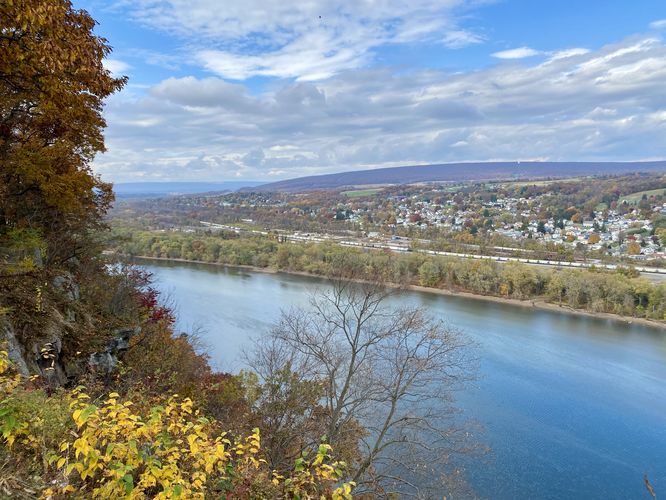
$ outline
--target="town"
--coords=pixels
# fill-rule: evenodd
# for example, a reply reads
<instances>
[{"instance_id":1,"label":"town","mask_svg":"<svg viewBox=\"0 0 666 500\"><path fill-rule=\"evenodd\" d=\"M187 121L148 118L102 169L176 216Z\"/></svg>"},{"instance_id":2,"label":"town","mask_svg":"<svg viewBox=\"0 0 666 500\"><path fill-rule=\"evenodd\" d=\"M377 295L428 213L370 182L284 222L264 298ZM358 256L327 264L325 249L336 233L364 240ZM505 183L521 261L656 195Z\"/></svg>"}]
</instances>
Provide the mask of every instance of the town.
<instances>
[{"instance_id":1,"label":"town","mask_svg":"<svg viewBox=\"0 0 666 500\"><path fill-rule=\"evenodd\" d=\"M260 233L270 228L274 232L286 231L307 234L362 238L366 240L410 241L437 250L474 251L478 253L521 254L530 253L560 260L583 258L625 261L649 261L650 265L659 267L665 256L666 216L666 178L661 175L634 176L544 181L453 184L448 183L377 187L373 189L303 193L276 193L253 191L218 194L203 194L121 203L114 211L113 218L142 223L144 229L165 229L193 231L212 228L201 223L228 224ZM664 188L635 190L660 185Z\"/></svg>"}]
</instances>

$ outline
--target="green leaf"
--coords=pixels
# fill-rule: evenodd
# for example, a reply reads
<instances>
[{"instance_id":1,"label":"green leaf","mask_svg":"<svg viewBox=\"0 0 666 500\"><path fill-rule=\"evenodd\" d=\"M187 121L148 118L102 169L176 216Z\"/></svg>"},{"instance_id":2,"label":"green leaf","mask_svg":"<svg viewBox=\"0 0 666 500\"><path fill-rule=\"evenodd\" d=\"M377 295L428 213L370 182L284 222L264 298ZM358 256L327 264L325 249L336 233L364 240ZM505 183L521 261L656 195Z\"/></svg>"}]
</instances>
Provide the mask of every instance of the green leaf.
<instances>
[{"instance_id":1,"label":"green leaf","mask_svg":"<svg viewBox=\"0 0 666 500\"><path fill-rule=\"evenodd\" d=\"M123 476L122 480L125 484L125 492L128 496L131 493L134 488L133 477L131 474L125 474L127 475Z\"/></svg>"}]
</instances>

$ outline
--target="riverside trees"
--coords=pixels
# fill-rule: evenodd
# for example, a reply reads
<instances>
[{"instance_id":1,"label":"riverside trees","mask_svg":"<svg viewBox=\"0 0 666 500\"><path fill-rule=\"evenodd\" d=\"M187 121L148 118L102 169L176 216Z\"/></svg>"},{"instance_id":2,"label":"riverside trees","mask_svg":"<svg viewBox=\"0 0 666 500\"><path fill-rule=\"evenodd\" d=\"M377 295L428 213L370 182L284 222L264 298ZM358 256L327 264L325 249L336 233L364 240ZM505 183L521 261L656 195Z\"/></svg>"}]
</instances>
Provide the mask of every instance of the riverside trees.
<instances>
[{"instance_id":1,"label":"riverside trees","mask_svg":"<svg viewBox=\"0 0 666 500\"><path fill-rule=\"evenodd\" d=\"M345 256L359 268L381 270L392 283L404 283L519 299L542 299L552 303L593 312L603 312L661 320L666 319L666 283L651 283L629 269L620 269L616 272L588 269L560 269L540 268L520 263L499 263L482 259L465 259L443 256L431 256L418 253L395 254L340 247L334 244L306 244L281 243L265 238L228 238L200 234L164 233L138 231L118 238L117 248L125 254L172 258L176 257L221 264L272 267L282 270L327 275L332 271L331 263L341 256ZM216 254L208 250L217 248Z\"/></svg>"},{"instance_id":2,"label":"riverside trees","mask_svg":"<svg viewBox=\"0 0 666 500\"><path fill-rule=\"evenodd\" d=\"M465 444L458 439L462 429L453 419L452 392L473 375L473 363L469 342L455 329L426 315L418 308L399 306L388 300L395 292L376 282L353 282L336 277L331 287L312 296L309 308L292 310L284 313L267 338L260 338L248 359L269 389L254 403L268 434L282 437L281 444L272 448L274 465L293 463L302 451L316 446L322 436L350 466L357 493L368 492L384 495L399 494L419 495L453 490L458 477L451 462L452 455L463 450Z\"/></svg>"}]
</instances>

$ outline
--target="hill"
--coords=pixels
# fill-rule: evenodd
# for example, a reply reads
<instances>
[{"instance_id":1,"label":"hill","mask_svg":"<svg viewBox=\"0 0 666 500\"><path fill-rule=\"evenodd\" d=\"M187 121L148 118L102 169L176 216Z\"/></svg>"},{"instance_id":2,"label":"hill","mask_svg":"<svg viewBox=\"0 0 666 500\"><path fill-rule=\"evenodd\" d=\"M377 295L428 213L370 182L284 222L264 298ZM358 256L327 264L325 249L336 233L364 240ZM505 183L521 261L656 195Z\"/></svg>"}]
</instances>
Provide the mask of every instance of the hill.
<instances>
[{"instance_id":1,"label":"hill","mask_svg":"<svg viewBox=\"0 0 666 500\"><path fill-rule=\"evenodd\" d=\"M666 161L652 161L650 162L492 162L440 164L383 168L304 177L264 184L259 187L243 188L243 191L278 191L293 192L323 189L335 189L354 186L395 184L406 184L422 182L450 182L519 179L546 178L562 178L586 175L620 174L634 172L643 172L666 171Z\"/></svg>"},{"instance_id":2,"label":"hill","mask_svg":"<svg viewBox=\"0 0 666 500\"><path fill-rule=\"evenodd\" d=\"M119 183L114 184L114 192L118 198L151 198L169 196L212 192L233 191L246 187L251 188L263 183L255 181L228 181L226 182L141 182Z\"/></svg>"}]
</instances>

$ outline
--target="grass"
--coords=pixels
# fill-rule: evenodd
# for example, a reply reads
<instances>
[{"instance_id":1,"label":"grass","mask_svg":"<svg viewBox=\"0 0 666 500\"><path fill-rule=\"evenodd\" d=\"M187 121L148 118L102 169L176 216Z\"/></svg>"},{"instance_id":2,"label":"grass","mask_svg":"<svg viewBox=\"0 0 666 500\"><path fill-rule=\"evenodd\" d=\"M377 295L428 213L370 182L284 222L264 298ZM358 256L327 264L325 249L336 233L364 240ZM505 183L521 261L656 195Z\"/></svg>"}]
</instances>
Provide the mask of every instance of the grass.
<instances>
[{"instance_id":1,"label":"grass","mask_svg":"<svg viewBox=\"0 0 666 500\"><path fill-rule=\"evenodd\" d=\"M588 176L584 176L582 177L577 177L563 178L543 180L524 180L504 182L499 182L498 184L506 187L511 186L517 187L530 186L545 186L557 183L562 183L577 182L591 178Z\"/></svg>"},{"instance_id":2,"label":"grass","mask_svg":"<svg viewBox=\"0 0 666 500\"><path fill-rule=\"evenodd\" d=\"M377 188L375 189L355 190L342 192L341 194L346 196L350 198L355 198L369 196L373 195L382 190Z\"/></svg>"},{"instance_id":3,"label":"grass","mask_svg":"<svg viewBox=\"0 0 666 500\"><path fill-rule=\"evenodd\" d=\"M456 184L454 185L445 187L442 191L447 192L455 192L459 190L465 186L461 184Z\"/></svg>"},{"instance_id":4,"label":"grass","mask_svg":"<svg viewBox=\"0 0 666 500\"><path fill-rule=\"evenodd\" d=\"M649 198L652 196L662 195L666 194L666 188L658 188L660 189L649 190L632 193L628 195L624 196L619 199L619 203L627 202L629 204L635 204L639 203L644 194Z\"/></svg>"}]
</instances>

